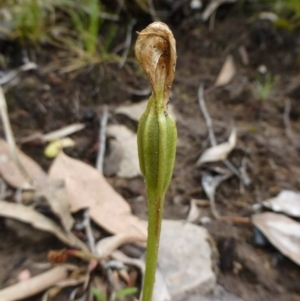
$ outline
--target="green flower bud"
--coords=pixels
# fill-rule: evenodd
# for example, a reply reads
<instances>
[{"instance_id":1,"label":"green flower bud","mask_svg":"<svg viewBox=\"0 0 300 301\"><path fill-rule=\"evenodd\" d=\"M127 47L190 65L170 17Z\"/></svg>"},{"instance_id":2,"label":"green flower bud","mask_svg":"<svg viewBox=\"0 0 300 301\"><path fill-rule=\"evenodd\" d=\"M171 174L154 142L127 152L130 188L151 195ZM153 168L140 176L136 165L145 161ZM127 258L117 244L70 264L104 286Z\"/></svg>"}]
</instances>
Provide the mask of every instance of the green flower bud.
<instances>
[{"instance_id":1,"label":"green flower bud","mask_svg":"<svg viewBox=\"0 0 300 301\"><path fill-rule=\"evenodd\" d=\"M170 183L173 171L176 151L177 134L176 125L172 117L168 115L167 110L171 85L174 80L176 59L175 40L172 33L166 24L159 22L154 22L140 33L135 46L135 52L138 60L148 77L152 87L152 93L146 110L139 121L138 132L138 148L140 167L141 171L144 176L147 187L147 191L156 196L164 195Z\"/></svg>"}]
</instances>

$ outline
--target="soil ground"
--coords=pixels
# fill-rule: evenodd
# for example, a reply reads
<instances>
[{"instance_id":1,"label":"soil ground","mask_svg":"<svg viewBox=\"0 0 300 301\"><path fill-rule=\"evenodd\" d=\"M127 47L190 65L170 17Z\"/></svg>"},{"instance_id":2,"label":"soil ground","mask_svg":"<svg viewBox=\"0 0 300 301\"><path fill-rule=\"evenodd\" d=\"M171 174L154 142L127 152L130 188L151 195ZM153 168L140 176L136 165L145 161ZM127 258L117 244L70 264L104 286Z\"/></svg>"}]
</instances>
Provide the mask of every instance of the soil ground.
<instances>
[{"instance_id":1,"label":"soil ground","mask_svg":"<svg viewBox=\"0 0 300 301\"><path fill-rule=\"evenodd\" d=\"M239 168L243 156L247 157L249 178L253 181L250 186L241 188L239 179L232 177L221 185L217 191L216 199L217 209L221 215L249 217L254 213L252 205L275 195L283 189L300 190L300 146L297 139L300 131L299 115L300 81L299 76L300 34L275 30L268 21L254 21L244 17L230 16L217 21L211 33L206 26L191 26L186 23L171 26L177 41L178 62L171 101L176 110L179 138L174 176L166 199L164 219L186 219L191 198L206 199L201 183L201 176L205 168L196 167L195 163L200 155L209 145L206 125L198 105L197 94L200 83L204 83L206 89L212 86L226 58L230 53L234 58L238 72L232 83L223 88L210 89L205 98L208 110L214 121L214 129L219 143L227 140L233 125L238 129L238 144L229 159ZM134 129L138 126L127 118L114 115L114 109L120 104L137 102L146 98L133 95L128 88L142 89L147 87L147 82L134 63L128 63L127 68L119 69L117 65L97 66L73 78L54 72L44 74L39 70L22 75L20 83L7 91L7 96L10 118L17 141L36 131L48 132L74 122L84 122L87 126L85 130L74 135L77 147L65 150L67 154L94 165L97 153L97 140L99 128L99 118L104 105L108 105L111 123L124 123ZM254 246L253 227L249 224L223 222L212 219L207 227L218 248L219 254L218 282L230 292L248 301L300 301L300 268L267 243L261 247ZM46 261L47 251L59 243L54 241L48 245L36 246L32 243L21 239L2 222L0 230L0 287L8 286L12 278L27 266L29 260ZM113 176L108 179L111 184L131 205L133 213L142 218L147 219L147 205L137 197L145 195L143 179L139 177L127 180ZM254 82L259 76L258 69L259 65L265 65L276 81L267 100L261 101L254 94ZM46 170L52 162L43 156L43 146L22 145L22 150L34 159ZM291 101L292 109L290 117L291 127L296 134L294 140L287 136L283 118L286 99ZM37 58L41 68L57 55L53 49L45 48ZM238 48L243 45L249 54L249 65L243 65ZM210 216L209 208L202 208L202 216ZM5 50L7 54L14 46L7 46Z\"/></svg>"}]
</instances>

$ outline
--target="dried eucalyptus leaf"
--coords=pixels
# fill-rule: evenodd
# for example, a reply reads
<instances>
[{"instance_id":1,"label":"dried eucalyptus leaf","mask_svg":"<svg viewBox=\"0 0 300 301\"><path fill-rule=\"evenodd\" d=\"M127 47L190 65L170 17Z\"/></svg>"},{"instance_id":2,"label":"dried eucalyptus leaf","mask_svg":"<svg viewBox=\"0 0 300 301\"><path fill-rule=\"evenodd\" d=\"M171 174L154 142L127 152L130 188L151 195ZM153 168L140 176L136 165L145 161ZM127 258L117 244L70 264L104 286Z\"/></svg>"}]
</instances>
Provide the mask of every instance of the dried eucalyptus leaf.
<instances>
[{"instance_id":1,"label":"dried eucalyptus leaf","mask_svg":"<svg viewBox=\"0 0 300 301\"><path fill-rule=\"evenodd\" d=\"M258 214L252 217L252 222L268 239L280 252L289 258L297 264L300 265L300 223L297 222L290 218L285 216L285 215L268 212L264 213Z\"/></svg>"}]
</instances>

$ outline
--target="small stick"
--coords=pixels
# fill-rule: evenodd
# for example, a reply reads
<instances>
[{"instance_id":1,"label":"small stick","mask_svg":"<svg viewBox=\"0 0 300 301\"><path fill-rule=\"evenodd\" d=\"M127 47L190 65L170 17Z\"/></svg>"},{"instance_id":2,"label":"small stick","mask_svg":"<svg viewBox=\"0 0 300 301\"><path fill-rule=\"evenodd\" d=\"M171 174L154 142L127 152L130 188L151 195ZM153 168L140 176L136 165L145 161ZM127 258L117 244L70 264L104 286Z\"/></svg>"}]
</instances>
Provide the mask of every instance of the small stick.
<instances>
[{"instance_id":1,"label":"small stick","mask_svg":"<svg viewBox=\"0 0 300 301\"><path fill-rule=\"evenodd\" d=\"M108 118L108 109L106 105L103 110L102 118L101 119L100 124L99 143L99 149L97 159L96 167L101 174L103 174L103 170L104 158L106 147L105 142L106 144L106 130Z\"/></svg>"},{"instance_id":2,"label":"small stick","mask_svg":"<svg viewBox=\"0 0 300 301\"><path fill-rule=\"evenodd\" d=\"M137 22L136 19L132 19L128 25L127 29L127 33L125 43L125 47L123 52L121 61L119 63L119 68L122 68L124 65L126 61L128 54L132 39L132 31L133 27L136 23Z\"/></svg>"},{"instance_id":3,"label":"small stick","mask_svg":"<svg viewBox=\"0 0 300 301\"><path fill-rule=\"evenodd\" d=\"M251 219L247 217L231 216L221 216L219 219L219 220L229 222L244 224L251 224Z\"/></svg>"},{"instance_id":4,"label":"small stick","mask_svg":"<svg viewBox=\"0 0 300 301\"><path fill-rule=\"evenodd\" d=\"M288 138L293 142L294 142L294 137L293 132L291 128L290 121L291 103L290 99L286 99L285 102L284 112L283 116L283 120L285 127L285 131Z\"/></svg>"},{"instance_id":5,"label":"small stick","mask_svg":"<svg viewBox=\"0 0 300 301\"><path fill-rule=\"evenodd\" d=\"M92 230L91 226L89 213L89 209L86 209L84 212L84 219L83 224L85 228L86 236L87 234L88 244L89 248L92 253L92 254L96 254L95 241L95 239Z\"/></svg>"},{"instance_id":6,"label":"small stick","mask_svg":"<svg viewBox=\"0 0 300 301\"><path fill-rule=\"evenodd\" d=\"M213 129L213 125L212 120L207 110L206 105L204 99L204 88L202 82L198 90L198 99L199 105L203 115L208 129L210 142L212 146L216 146L217 144L215 136Z\"/></svg>"},{"instance_id":7,"label":"small stick","mask_svg":"<svg viewBox=\"0 0 300 301\"><path fill-rule=\"evenodd\" d=\"M8 115L8 113L6 101L3 91L2 87L0 85L0 112L3 124L5 136L10 150L10 153L14 161L20 172L25 179L29 184L32 184L33 182L28 173L25 169L20 160L17 153L17 149L15 139L13 133Z\"/></svg>"}]
</instances>

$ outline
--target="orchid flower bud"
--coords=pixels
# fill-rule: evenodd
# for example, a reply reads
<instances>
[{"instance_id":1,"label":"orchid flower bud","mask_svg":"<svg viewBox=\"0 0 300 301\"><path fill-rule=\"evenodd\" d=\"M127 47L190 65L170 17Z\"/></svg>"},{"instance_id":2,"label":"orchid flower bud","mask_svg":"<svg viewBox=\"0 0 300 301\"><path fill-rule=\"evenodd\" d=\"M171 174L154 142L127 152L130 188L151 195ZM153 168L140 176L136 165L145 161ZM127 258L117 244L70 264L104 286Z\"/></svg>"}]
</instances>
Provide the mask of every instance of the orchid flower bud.
<instances>
[{"instance_id":1,"label":"orchid flower bud","mask_svg":"<svg viewBox=\"0 0 300 301\"><path fill-rule=\"evenodd\" d=\"M175 40L171 31L167 25L161 22L154 22L140 33L135 46L135 53L138 60L150 81L152 88L152 93L146 110L139 121L138 132L138 147L140 166L142 174L144 175L148 193L157 196L164 195L169 185L172 176L174 165L176 149L177 135L176 124L172 117L167 114L167 104L169 100L170 89L174 78L175 72L176 57Z\"/></svg>"}]
</instances>

